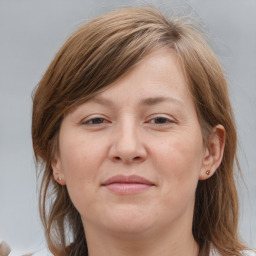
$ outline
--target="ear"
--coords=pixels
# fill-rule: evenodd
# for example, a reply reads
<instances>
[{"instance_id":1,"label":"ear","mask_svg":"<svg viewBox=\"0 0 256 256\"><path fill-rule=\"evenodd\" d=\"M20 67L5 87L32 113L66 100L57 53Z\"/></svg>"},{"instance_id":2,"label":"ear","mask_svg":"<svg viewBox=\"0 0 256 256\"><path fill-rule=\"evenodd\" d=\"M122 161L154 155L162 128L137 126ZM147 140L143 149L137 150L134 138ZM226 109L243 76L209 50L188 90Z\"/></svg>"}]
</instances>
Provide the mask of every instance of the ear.
<instances>
[{"instance_id":1,"label":"ear","mask_svg":"<svg viewBox=\"0 0 256 256\"><path fill-rule=\"evenodd\" d=\"M60 158L58 154L55 154L55 155L51 162L51 168L52 166L54 180L61 185L66 185L66 183L63 171L62 170L61 162Z\"/></svg>"},{"instance_id":2,"label":"ear","mask_svg":"<svg viewBox=\"0 0 256 256\"><path fill-rule=\"evenodd\" d=\"M225 144L226 133L225 129L222 125L218 125L214 127L208 143L208 147L205 149L205 153L201 170L199 178L199 180L205 180L212 176L220 165L223 157L223 155Z\"/></svg>"}]
</instances>

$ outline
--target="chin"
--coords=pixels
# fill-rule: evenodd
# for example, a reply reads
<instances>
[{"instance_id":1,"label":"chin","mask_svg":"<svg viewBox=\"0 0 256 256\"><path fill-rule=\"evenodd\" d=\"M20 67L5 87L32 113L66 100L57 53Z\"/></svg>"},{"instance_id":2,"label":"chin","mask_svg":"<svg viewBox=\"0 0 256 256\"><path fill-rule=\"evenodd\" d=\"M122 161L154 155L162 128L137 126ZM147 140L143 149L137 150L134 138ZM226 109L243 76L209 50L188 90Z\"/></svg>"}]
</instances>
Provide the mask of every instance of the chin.
<instances>
[{"instance_id":1,"label":"chin","mask_svg":"<svg viewBox=\"0 0 256 256\"><path fill-rule=\"evenodd\" d=\"M113 208L111 212L105 212L103 222L104 227L110 231L119 233L121 235L131 235L142 234L146 232L152 228L157 220L154 220L154 216L157 216L151 213L153 212L151 211L144 212L143 209L137 209L139 208L134 206L126 207L121 207L119 206L114 209Z\"/></svg>"}]
</instances>

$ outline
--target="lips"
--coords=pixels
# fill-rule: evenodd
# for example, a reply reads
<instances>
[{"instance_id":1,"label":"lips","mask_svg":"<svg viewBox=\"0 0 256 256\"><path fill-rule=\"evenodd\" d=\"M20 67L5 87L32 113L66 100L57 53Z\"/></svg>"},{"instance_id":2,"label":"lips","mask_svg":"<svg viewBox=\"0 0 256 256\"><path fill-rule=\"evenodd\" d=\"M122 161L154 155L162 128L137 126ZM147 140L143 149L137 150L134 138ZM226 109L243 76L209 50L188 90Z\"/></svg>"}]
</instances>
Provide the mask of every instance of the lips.
<instances>
[{"instance_id":1,"label":"lips","mask_svg":"<svg viewBox=\"0 0 256 256\"><path fill-rule=\"evenodd\" d=\"M104 183L103 181L102 186L106 188L112 192L119 194L125 194L138 193L147 190L151 188L156 185L154 183L140 176L134 175L127 176L123 175L117 175L107 179Z\"/></svg>"}]
</instances>

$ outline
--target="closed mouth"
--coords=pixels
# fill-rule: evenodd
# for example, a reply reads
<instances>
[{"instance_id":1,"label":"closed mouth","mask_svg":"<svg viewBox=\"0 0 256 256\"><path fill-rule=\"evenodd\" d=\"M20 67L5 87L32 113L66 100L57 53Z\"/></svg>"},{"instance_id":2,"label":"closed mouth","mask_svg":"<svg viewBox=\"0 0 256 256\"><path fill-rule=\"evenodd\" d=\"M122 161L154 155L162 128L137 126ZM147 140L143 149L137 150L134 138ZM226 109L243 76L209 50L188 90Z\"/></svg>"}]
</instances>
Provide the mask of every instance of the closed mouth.
<instances>
[{"instance_id":1,"label":"closed mouth","mask_svg":"<svg viewBox=\"0 0 256 256\"><path fill-rule=\"evenodd\" d=\"M102 185L112 192L116 193L117 194L132 194L142 192L154 186L155 186L155 184L147 179L140 176L134 175L127 176L123 175L117 175L107 179L104 183L103 181Z\"/></svg>"},{"instance_id":2,"label":"closed mouth","mask_svg":"<svg viewBox=\"0 0 256 256\"><path fill-rule=\"evenodd\" d=\"M147 179L143 177L135 175L126 176L124 175L117 175L108 179L104 182L101 184L104 186L116 183L123 184L141 184L154 186L155 184Z\"/></svg>"}]
</instances>

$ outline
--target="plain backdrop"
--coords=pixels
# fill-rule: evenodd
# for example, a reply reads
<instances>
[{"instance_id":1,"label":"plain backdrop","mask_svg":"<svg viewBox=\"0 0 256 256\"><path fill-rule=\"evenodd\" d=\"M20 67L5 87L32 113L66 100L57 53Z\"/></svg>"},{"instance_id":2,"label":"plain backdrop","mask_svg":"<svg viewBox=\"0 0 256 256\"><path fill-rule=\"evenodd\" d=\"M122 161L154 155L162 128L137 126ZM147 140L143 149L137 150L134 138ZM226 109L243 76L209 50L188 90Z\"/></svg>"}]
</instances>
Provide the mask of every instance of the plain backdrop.
<instances>
[{"instance_id":1,"label":"plain backdrop","mask_svg":"<svg viewBox=\"0 0 256 256\"><path fill-rule=\"evenodd\" d=\"M244 178L244 182L240 179L238 187L241 206L240 226L240 233L245 242L256 248L256 134L256 14L256 0L213 0L167 1L152 1L72 0L0 0L0 237L6 241L14 248L25 251L36 250L45 246L43 232L38 213L36 171L33 156L31 138L31 108L32 104L31 95L33 89L39 81L53 57L70 34L85 21L100 14L120 7L150 4L156 6L165 11L171 11L176 8L185 14L191 12L202 20L209 34L210 42L225 70L229 84L230 94L236 117L240 143L239 150L239 158Z\"/></svg>"}]
</instances>

